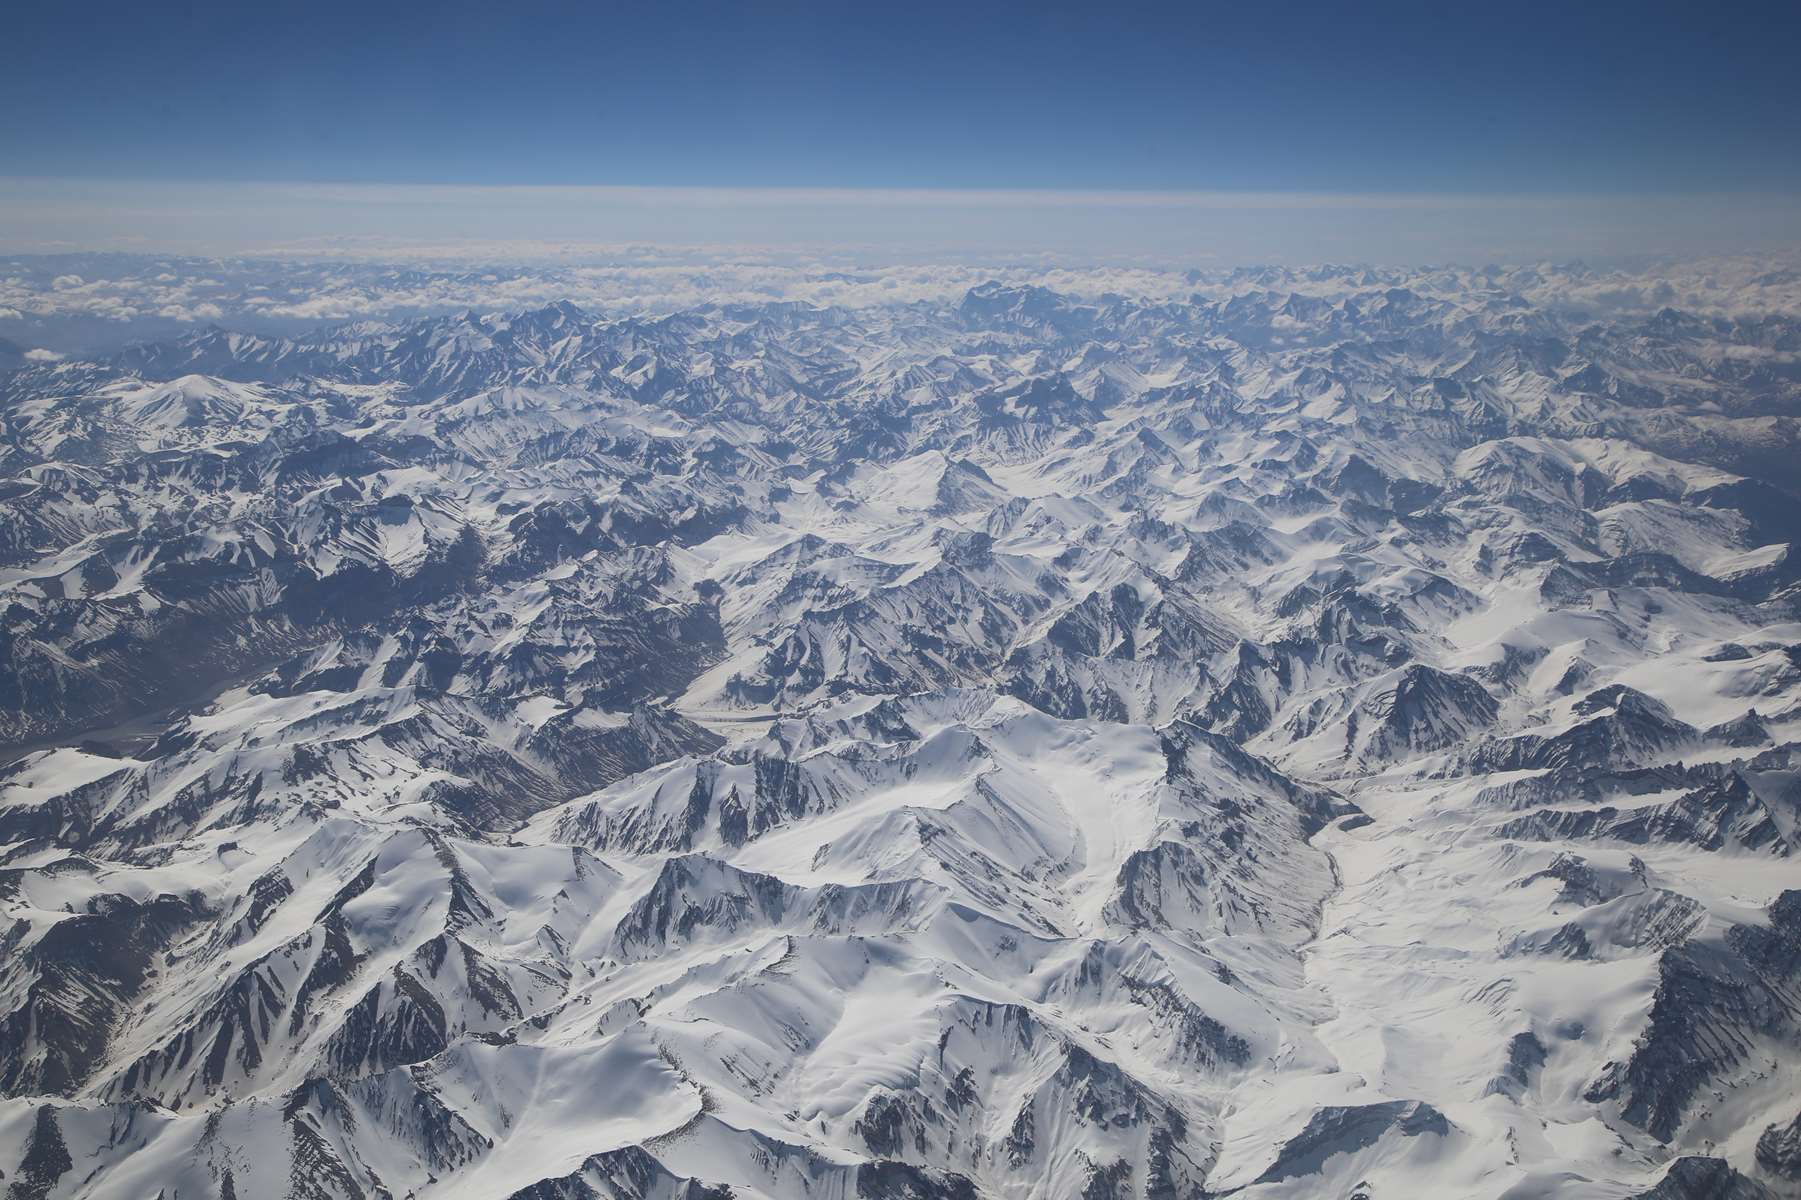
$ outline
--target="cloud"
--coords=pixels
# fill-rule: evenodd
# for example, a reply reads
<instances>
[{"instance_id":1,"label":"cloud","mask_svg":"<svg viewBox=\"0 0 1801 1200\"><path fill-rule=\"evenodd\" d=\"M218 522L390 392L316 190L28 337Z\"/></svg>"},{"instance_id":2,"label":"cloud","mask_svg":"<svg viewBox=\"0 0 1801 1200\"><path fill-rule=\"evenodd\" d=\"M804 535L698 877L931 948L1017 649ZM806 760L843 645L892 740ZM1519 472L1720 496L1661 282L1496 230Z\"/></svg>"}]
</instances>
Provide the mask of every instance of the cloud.
<instances>
[{"instance_id":1,"label":"cloud","mask_svg":"<svg viewBox=\"0 0 1801 1200\"><path fill-rule=\"evenodd\" d=\"M371 248L322 256L293 253L260 261L113 255L15 259L0 265L0 334L9 328L53 349L91 351L97 343L157 337L207 322L252 332L285 333L346 320L391 320L462 311L515 312L567 300L601 316L657 314L706 305L786 301L850 308L957 302L972 286L988 281L1041 286L1076 298L1127 297L1145 301L1223 300L1244 293L1305 294L1333 300L1401 285L1477 317L1486 305L1529 307L1579 319L1628 320L1669 307L1714 318L1767 313L1801 318L1801 256L1713 257L1606 270L1575 265L1502 268L1285 268L1180 270L1144 263L1081 264L1037 254L978 260L895 261L853 252L807 255L760 246L663 248L626 244L543 257L543 243L480 243L434 247L434 253L389 258ZM62 343L53 334L54 322L87 320L89 333ZM110 340L91 331L96 319L118 329Z\"/></svg>"},{"instance_id":2,"label":"cloud","mask_svg":"<svg viewBox=\"0 0 1801 1200\"><path fill-rule=\"evenodd\" d=\"M25 351L23 356L25 360L30 362L47 363L61 361L65 356L50 350L42 348L33 348Z\"/></svg>"}]
</instances>

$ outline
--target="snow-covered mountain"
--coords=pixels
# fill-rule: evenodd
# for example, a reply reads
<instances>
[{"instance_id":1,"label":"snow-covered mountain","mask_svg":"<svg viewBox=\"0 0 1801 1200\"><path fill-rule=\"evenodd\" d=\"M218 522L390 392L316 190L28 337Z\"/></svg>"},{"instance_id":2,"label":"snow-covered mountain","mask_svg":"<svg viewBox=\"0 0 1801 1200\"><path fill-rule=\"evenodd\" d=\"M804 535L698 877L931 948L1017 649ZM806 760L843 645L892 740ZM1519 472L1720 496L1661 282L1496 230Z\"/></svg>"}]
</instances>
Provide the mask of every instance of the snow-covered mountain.
<instances>
[{"instance_id":1,"label":"snow-covered mountain","mask_svg":"<svg viewBox=\"0 0 1801 1200\"><path fill-rule=\"evenodd\" d=\"M1587 314L1545 301L1542 272L1327 269L1198 277L1186 298L1081 297L988 283L955 300L844 308L775 301L616 319L564 304L265 336L211 329L93 361L0 360L0 1187L21 1200L56 1197L1061 1199L1801 1196L1801 867L1801 317L1782 310Z\"/></svg>"}]
</instances>

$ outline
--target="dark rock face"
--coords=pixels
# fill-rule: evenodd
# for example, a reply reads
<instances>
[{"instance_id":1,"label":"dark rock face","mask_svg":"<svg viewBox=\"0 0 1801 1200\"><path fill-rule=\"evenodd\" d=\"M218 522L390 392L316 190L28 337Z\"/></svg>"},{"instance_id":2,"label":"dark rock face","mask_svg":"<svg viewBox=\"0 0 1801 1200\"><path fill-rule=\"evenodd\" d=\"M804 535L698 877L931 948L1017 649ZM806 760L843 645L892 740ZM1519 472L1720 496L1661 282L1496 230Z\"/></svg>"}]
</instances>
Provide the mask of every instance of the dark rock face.
<instances>
[{"instance_id":1,"label":"dark rock face","mask_svg":"<svg viewBox=\"0 0 1801 1200\"><path fill-rule=\"evenodd\" d=\"M1559 903L1587 907L1613 899L1626 892L1623 884L1599 875L1587 860L1578 855L1560 851L1552 860L1550 866L1521 880L1518 886L1526 886L1546 878L1560 881Z\"/></svg>"},{"instance_id":2,"label":"dark rock face","mask_svg":"<svg viewBox=\"0 0 1801 1200\"><path fill-rule=\"evenodd\" d=\"M1527 1031L1515 1035L1508 1044L1506 1059L1501 1071L1487 1088L1491 1094L1506 1095L1518 1100L1531 1085L1539 1069L1543 1067L1547 1059L1547 1048L1534 1032Z\"/></svg>"},{"instance_id":3,"label":"dark rock face","mask_svg":"<svg viewBox=\"0 0 1801 1200\"><path fill-rule=\"evenodd\" d=\"M1692 1156L1680 1158L1673 1162L1663 1179L1651 1189L1638 1193L1632 1200L1770 1200L1772 1193L1761 1184L1737 1171L1722 1159Z\"/></svg>"},{"instance_id":4,"label":"dark rock face","mask_svg":"<svg viewBox=\"0 0 1801 1200\"><path fill-rule=\"evenodd\" d=\"M0 1093L7 1095L70 1094L104 1061L118 1012L135 1000L154 957L176 935L206 914L195 900L166 895L142 905L121 896L97 898L91 912L62 920L36 938L21 921L0 943L11 943L23 972L32 980L17 1006L0 1018Z\"/></svg>"},{"instance_id":5,"label":"dark rock face","mask_svg":"<svg viewBox=\"0 0 1801 1200\"><path fill-rule=\"evenodd\" d=\"M7 1191L7 1200L42 1200L58 1187L73 1165L52 1105L45 1105L37 1109L35 1123L14 1177Z\"/></svg>"},{"instance_id":6,"label":"dark rock face","mask_svg":"<svg viewBox=\"0 0 1801 1200\"><path fill-rule=\"evenodd\" d=\"M1772 813L1744 779L1736 774L1727 781L1695 790L1665 804L1642 805L1627 809L1558 810L1535 813L1504 824L1499 830L1500 836L1534 840L1609 839L1640 845L1686 843L1708 850L1718 850L1730 845L1786 858L1792 849Z\"/></svg>"},{"instance_id":7,"label":"dark rock face","mask_svg":"<svg viewBox=\"0 0 1801 1200\"><path fill-rule=\"evenodd\" d=\"M562 1178L542 1180L512 1194L507 1200L649 1200L666 1196L672 1200L730 1200L733 1190L722 1185L711 1185L692 1179L675 1176L663 1162L638 1146L591 1156L578 1171Z\"/></svg>"},{"instance_id":8,"label":"dark rock face","mask_svg":"<svg viewBox=\"0 0 1801 1200\"><path fill-rule=\"evenodd\" d=\"M1527 735L1491 741L1472 755L1471 767L1491 771L1537 769L1631 767L1675 756L1699 742L1699 732L1677 718L1666 705L1634 689L1618 684L1585 696L1574 708L1579 723L1556 735Z\"/></svg>"},{"instance_id":9,"label":"dark rock face","mask_svg":"<svg viewBox=\"0 0 1801 1200\"><path fill-rule=\"evenodd\" d=\"M1406 669L1392 690L1381 694L1366 706L1365 720L1373 725L1368 753L1376 757L1389 757L1408 752L1430 752L1454 746L1475 732L1493 726L1499 711L1497 702L1478 681L1416 664Z\"/></svg>"},{"instance_id":10,"label":"dark rock face","mask_svg":"<svg viewBox=\"0 0 1801 1200\"><path fill-rule=\"evenodd\" d=\"M1423 1102L1395 1101L1352 1107L1326 1107L1318 1109L1301 1133L1284 1144L1274 1161L1255 1182L1273 1183L1319 1173L1330 1156L1363 1150L1391 1133L1404 1138L1447 1135L1452 1127L1440 1112Z\"/></svg>"},{"instance_id":11,"label":"dark rock face","mask_svg":"<svg viewBox=\"0 0 1801 1200\"><path fill-rule=\"evenodd\" d=\"M1692 942L1663 951L1659 959L1660 976L1648 1024L1625 1064L1612 1064L1587 1094L1592 1100L1620 1099L1623 1118L1665 1142L1675 1136L1695 1098L1706 1088L1730 1081L1750 1060L1756 1046L1774 1044L1791 1053L1801 1050L1801 1026L1788 999L1801 975L1801 891L1788 891L1770 908L1768 926L1739 925L1728 931L1723 947Z\"/></svg>"},{"instance_id":12,"label":"dark rock face","mask_svg":"<svg viewBox=\"0 0 1801 1200\"><path fill-rule=\"evenodd\" d=\"M1773 1175L1789 1181L1801 1180L1801 1111L1787 1124L1771 1124L1760 1137L1756 1149L1756 1160L1759 1166Z\"/></svg>"}]
</instances>

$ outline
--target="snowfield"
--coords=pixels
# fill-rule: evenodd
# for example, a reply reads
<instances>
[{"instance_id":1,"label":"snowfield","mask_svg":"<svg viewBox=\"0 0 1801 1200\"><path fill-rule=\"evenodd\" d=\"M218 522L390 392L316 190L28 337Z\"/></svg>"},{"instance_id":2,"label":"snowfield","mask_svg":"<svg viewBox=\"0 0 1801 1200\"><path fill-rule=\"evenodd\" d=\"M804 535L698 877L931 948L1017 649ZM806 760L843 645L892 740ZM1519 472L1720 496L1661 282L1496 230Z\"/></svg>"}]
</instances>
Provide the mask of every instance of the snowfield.
<instances>
[{"instance_id":1,"label":"snowfield","mask_svg":"<svg viewBox=\"0 0 1801 1200\"><path fill-rule=\"evenodd\" d=\"M898 305L723 304L618 318L571 305L326 328L285 338L209 330L109 357L0 368L0 1184L12 1198L415 1200L1105 1200L1244 1197L1740 1200L1801 1195L1801 370L1801 318L1786 309L1581 309L1582 269L1319 270L1196 275L1180 293L1082 297L1003 282Z\"/></svg>"}]
</instances>

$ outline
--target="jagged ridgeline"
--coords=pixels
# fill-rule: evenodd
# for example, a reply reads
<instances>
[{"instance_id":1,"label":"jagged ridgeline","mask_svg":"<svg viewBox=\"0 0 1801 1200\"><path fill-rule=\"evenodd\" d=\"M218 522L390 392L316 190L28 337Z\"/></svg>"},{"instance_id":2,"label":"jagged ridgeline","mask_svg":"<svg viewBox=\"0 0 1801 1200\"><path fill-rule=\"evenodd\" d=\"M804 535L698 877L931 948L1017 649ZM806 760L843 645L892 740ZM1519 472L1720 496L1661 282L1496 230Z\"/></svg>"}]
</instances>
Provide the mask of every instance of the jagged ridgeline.
<instances>
[{"instance_id":1,"label":"jagged ridgeline","mask_svg":"<svg viewBox=\"0 0 1801 1200\"><path fill-rule=\"evenodd\" d=\"M1801 1196L1801 495L1801 322L1786 312L1590 314L1542 303L1537 273L1317 271L1199 277L1186 300L1088 299L987 284L955 303L836 309L776 302L619 320L573 307L335 327L284 339L213 330L101 359L0 368L0 1190L10 1200L496 1200L1120 1200L1451 1197L1698 1200Z\"/></svg>"}]
</instances>

